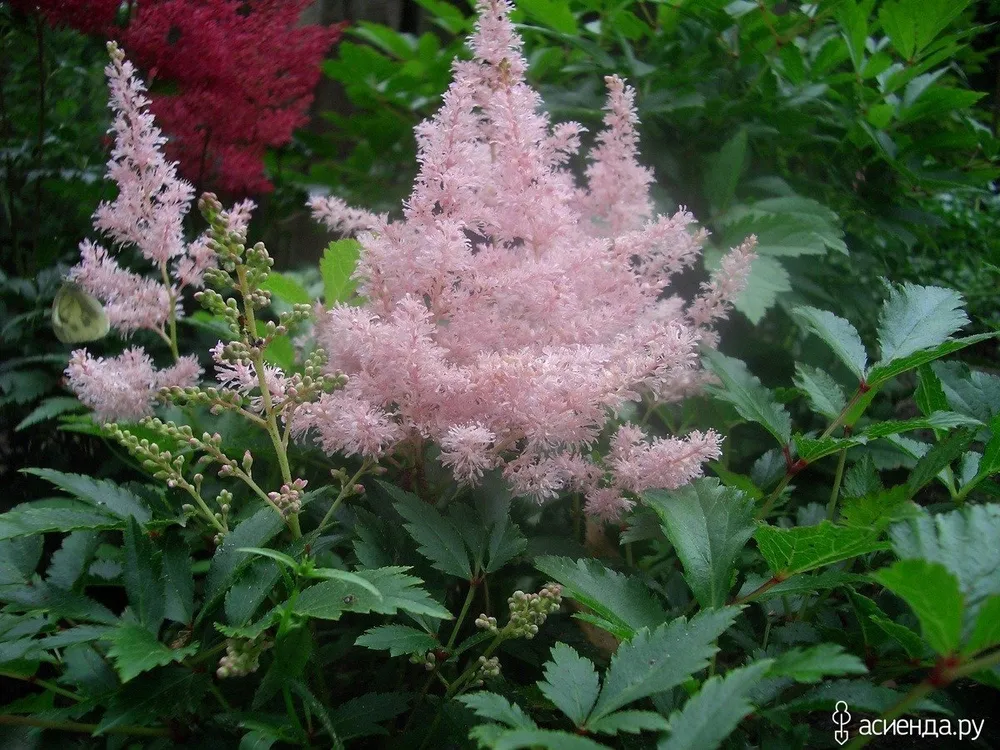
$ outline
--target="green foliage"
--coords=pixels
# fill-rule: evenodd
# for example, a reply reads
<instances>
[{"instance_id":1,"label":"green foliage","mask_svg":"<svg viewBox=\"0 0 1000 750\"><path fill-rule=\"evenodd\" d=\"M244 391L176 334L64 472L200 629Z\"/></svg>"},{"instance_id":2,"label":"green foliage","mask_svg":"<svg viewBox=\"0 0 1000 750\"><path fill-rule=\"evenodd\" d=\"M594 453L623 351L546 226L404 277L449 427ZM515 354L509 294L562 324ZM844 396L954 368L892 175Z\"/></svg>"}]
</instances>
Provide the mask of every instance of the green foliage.
<instances>
[{"instance_id":1,"label":"green foliage","mask_svg":"<svg viewBox=\"0 0 1000 750\"><path fill-rule=\"evenodd\" d=\"M545 556L535 558L535 566L541 571L563 585L565 595L578 601L589 609L591 613L580 613L576 616L593 624L627 641L643 628L652 628L666 620L666 614L661 605L640 580L615 572L595 560L572 560L568 558Z\"/></svg>"},{"instance_id":2,"label":"green foliage","mask_svg":"<svg viewBox=\"0 0 1000 750\"><path fill-rule=\"evenodd\" d=\"M752 502L737 490L721 486L717 480L703 479L673 492L653 491L645 493L644 502L651 506L661 519L664 532L674 547L685 568L685 579L702 607L716 608L724 605L732 583L736 559L749 538L753 535Z\"/></svg>"}]
</instances>

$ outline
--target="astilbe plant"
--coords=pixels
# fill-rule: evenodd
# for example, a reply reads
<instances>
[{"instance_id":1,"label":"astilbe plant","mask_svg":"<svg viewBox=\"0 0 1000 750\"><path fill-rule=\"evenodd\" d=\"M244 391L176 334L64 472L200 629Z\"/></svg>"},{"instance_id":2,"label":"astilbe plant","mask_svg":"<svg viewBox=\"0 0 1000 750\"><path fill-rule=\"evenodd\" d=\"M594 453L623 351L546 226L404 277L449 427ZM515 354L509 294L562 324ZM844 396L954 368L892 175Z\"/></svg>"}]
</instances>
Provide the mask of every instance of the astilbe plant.
<instances>
[{"instance_id":1,"label":"astilbe plant","mask_svg":"<svg viewBox=\"0 0 1000 750\"><path fill-rule=\"evenodd\" d=\"M316 337L330 356L329 369L349 374L348 386L298 410L292 424L301 432L312 431L327 451L376 457L393 450L421 462L426 440L440 445L440 460L463 482L472 483L499 466L517 493L547 500L566 488L586 494L589 513L612 518L631 505L630 496L652 487L676 488L701 474L703 462L719 456L721 438L711 430L649 441L638 427L624 426L611 437L611 451L602 463L590 454L610 414L632 400L674 401L694 391L703 381L696 354L699 344L715 344L714 326L743 285L753 256L753 237L731 252L691 305L667 293L672 276L695 263L707 233L693 229L693 217L683 209L672 216L654 215L648 189L653 174L638 163L634 90L611 76L605 126L591 152L585 187L577 187L568 163L580 147L581 127L574 123L551 125L537 93L525 83L525 61L504 0L481 0L471 59L454 63L454 79L436 116L417 127L419 174L399 222L350 209L339 200L313 199L313 213L335 231L361 230L362 255L356 272L365 301L359 306L340 304L318 314Z\"/></svg>"},{"instance_id":2,"label":"astilbe plant","mask_svg":"<svg viewBox=\"0 0 1000 750\"><path fill-rule=\"evenodd\" d=\"M275 321L257 322L256 313L270 303L270 295L261 288L273 263L262 243L246 248L246 230L253 204L247 200L226 211L214 196L206 193L198 206L211 227L190 244L183 240L183 219L190 209L194 191L162 153L164 139L148 110L143 84L117 44L109 43L111 62L107 68L115 145L107 172L120 188L116 200L101 205L95 214L95 223L120 249L132 245L153 268L155 278L123 268L107 249L88 240L81 243L81 262L70 271L69 279L103 301L111 325L126 338L137 330L150 329L167 343L176 363L159 371L144 349L136 346L113 358L95 357L84 349L74 351L66 371L68 386L105 422L108 433L136 455L154 476L191 496L184 512L196 515L215 530L217 543L227 532L233 494L224 489L215 499L218 510L213 510L202 495L203 473L186 471L187 455L192 449L201 455L201 462L217 465L220 477L236 477L283 518L295 536L299 536L298 514L306 481L292 476L287 455L292 415L299 406L319 393L342 385L342 378L320 374L323 352L317 349L307 357L303 373L288 374L264 362L264 352L273 340L310 315L309 305L298 305ZM208 406L215 415L230 410L269 435L281 473L281 489L267 492L253 478L253 457L248 450L241 459L225 455L220 434L195 435L190 427L153 418L155 400ZM225 322L233 339L212 348L217 386L197 386L202 371L196 356L178 354L177 322L183 313L182 296L190 288L202 305ZM141 422L145 427L185 448L176 454L119 426L117 422ZM355 482L348 483L342 497L354 492Z\"/></svg>"}]
</instances>

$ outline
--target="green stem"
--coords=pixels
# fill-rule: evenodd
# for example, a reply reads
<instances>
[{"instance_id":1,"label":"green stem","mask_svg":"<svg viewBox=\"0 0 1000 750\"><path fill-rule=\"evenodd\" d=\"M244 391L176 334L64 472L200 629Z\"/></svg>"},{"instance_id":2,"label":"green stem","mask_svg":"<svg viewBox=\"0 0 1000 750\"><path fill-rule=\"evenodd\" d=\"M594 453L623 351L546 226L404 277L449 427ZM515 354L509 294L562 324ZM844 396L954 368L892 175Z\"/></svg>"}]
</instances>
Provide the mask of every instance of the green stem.
<instances>
[{"instance_id":1,"label":"green stem","mask_svg":"<svg viewBox=\"0 0 1000 750\"><path fill-rule=\"evenodd\" d=\"M21 680L36 685L54 693L78 702L83 700L83 698L74 693L48 681L32 677L28 677L16 673L5 671L0 671L0 677Z\"/></svg>"},{"instance_id":2,"label":"green stem","mask_svg":"<svg viewBox=\"0 0 1000 750\"><path fill-rule=\"evenodd\" d=\"M366 459L359 470L354 474L348 482L343 485L338 495L325 515L317 528L317 532L321 532L326 528L340 504L349 496L353 493L355 484L375 463L370 459Z\"/></svg>"},{"instance_id":3,"label":"green stem","mask_svg":"<svg viewBox=\"0 0 1000 750\"><path fill-rule=\"evenodd\" d=\"M827 509L827 518L831 521L834 519L839 493L844 471L846 460L847 448L842 448L839 454L839 458L832 489Z\"/></svg>"},{"instance_id":4,"label":"green stem","mask_svg":"<svg viewBox=\"0 0 1000 750\"><path fill-rule=\"evenodd\" d=\"M211 679L208 683L209 690L216 698L225 711L230 712L232 711L232 707L225 698L221 691L215 683Z\"/></svg>"},{"instance_id":5,"label":"green stem","mask_svg":"<svg viewBox=\"0 0 1000 750\"><path fill-rule=\"evenodd\" d=\"M68 721L47 720L31 716L0 715L0 725L30 727L93 734L100 725ZM170 737L168 729L127 725L121 725L103 729L103 733L114 734L154 737Z\"/></svg>"},{"instance_id":6,"label":"green stem","mask_svg":"<svg viewBox=\"0 0 1000 750\"><path fill-rule=\"evenodd\" d=\"M741 597L737 598L731 603L735 605L742 604L751 601L775 586L785 581L789 577L779 574L774 576L753 591Z\"/></svg>"},{"instance_id":7,"label":"green stem","mask_svg":"<svg viewBox=\"0 0 1000 750\"><path fill-rule=\"evenodd\" d=\"M244 314L246 321L245 337L250 346L251 358L257 377L263 405L263 412L266 423L266 429L270 438L278 460L282 478L284 484L292 485L292 478L287 453L277 422L276 412L266 380L263 353L259 347L253 345L253 341L258 337L253 303L247 279L246 268L240 264L237 268L240 292L243 299ZM287 517L286 522L294 538L301 538L301 530L297 514L292 514Z\"/></svg>"},{"instance_id":8,"label":"green stem","mask_svg":"<svg viewBox=\"0 0 1000 750\"><path fill-rule=\"evenodd\" d=\"M459 616L456 621L450 637L445 647L446 651L450 651L453 647L457 638L460 629L468 612L475 595L477 588L476 582L470 582L469 589Z\"/></svg>"},{"instance_id":9,"label":"green stem","mask_svg":"<svg viewBox=\"0 0 1000 750\"><path fill-rule=\"evenodd\" d=\"M786 472L776 487L767 497L764 503L754 516L758 520L762 520L768 515L776 501L780 496L791 480L794 475L792 473Z\"/></svg>"},{"instance_id":10,"label":"green stem","mask_svg":"<svg viewBox=\"0 0 1000 750\"><path fill-rule=\"evenodd\" d=\"M177 330L176 307L177 299L173 292L167 268L166 262L162 262L160 266L162 281L168 292L170 310L168 320L169 335L166 339L175 362L180 359L177 338Z\"/></svg>"}]
</instances>

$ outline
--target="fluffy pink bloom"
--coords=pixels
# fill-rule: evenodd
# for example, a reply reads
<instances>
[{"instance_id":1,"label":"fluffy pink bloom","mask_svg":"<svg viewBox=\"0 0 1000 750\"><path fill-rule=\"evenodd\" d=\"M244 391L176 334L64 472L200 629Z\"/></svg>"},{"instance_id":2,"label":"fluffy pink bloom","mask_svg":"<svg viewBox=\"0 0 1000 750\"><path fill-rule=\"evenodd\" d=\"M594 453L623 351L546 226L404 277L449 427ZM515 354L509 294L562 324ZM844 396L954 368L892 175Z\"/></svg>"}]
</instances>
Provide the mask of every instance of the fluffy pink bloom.
<instances>
[{"instance_id":1,"label":"fluffy pink bloom","mask_svg":"<svg viewBox=\"0 0 1000 750\"><path fill-rule=\"evenodd\" d=\"M86 240L80 244L81 262L69 272L69 278L103 301L110 324L126 335L140 329L162 330L170 314L173 302L169 291L161 282L121 268L105 248Z\"/></svg>"},{"instance_id":2,"label":"fluffy pink bloom","mask_svg":"<svg viewBox=\"0 0 1000 750\"><path fill-rule=\"evenodd\" d=\"M497 460L490 450L496 438L492 432L480 424L453 426L440 441L442 464L451 468L458 481L471 482L481 479L485 472L495 467Z\"/></svg>"},{"instance_id":3,"label":"fluffy pink bloom","mask_svg":"<svg viewBox=\"0 0 1000 750\"><path fill-rule=\"evenodd\" d=\"M298 429L315 429L327 451L358 442L352 435L361 414L367 427L385 427L380 440L368 439L380 451L405 438L432 439L442 447L442 460L463 481L475 482L487 468L500 467L516 492L546 499L568 489L587 493L593 512L609 518L629 504L622 496L644 488L635 471L648 471L650 481L673 487L699 474L701 463L719 450L715 434L634 445L612 465L610 478L589 457L610 413L645 395L672 400L698 379L697 345L738 284L749 248L742 248L690 319L681 300L663 296L672 276L695 262L706 234L685 210L672 217L653 216L648 190L652 175L638 163L634 93L618 78L609 78L609 109L582 187L577 185L568 162L580 147L579 125L551 126L538 95L524 82L525 61L504 0L479 0L479 23L470 44L474 59L454 63L454 80L434 118L416 127L419 171L401 221L378 220L358 236L364 249L355 275L367 303L361 306L338 305L317 315L317 339L330 356L329 368L347 373L349 386L324 408L303 413ZM339 228L345 206L330 209ZM331 406L341 402L352 418Z\"/></svg>"},{"instance_id":4,"label":"fluffy pink bloom","mask_svg":"<svg viewBox=\"0 0 1000 750\"><path fill-rule=\"evenodd\" d=\"M65 372L71 389L77 394L81 401L95 412L95 417L99 422L120 421L133 422L152 414L156 393L161 387L194 385L202 372L195 357L182 357L171 368L156 370L149 356L140 348L132 348L115 358L93 357L84 349L74 351Z\"/></svg>"},{"instance_id":5,"label":"fluffy pink bloom","mask_svg":"<svg viewBox=\"0 0 1000 750\"><path fill-rule=\"evenodd\" d=\"M331 394L324 394L317 401L304 404L296 410L293 427L299 435L314 428L322 446L328 453L341 452L347 455L361 455L365 457L377 458L403 437L403 430L383 411L341 389Z\"/></svg>"},{"instance_id":6,"label":"fluffy pink bloom","mask_svg":"<svg viewBox=\"0 0 1000 750\"><path fill-rule=\"evenodd\" d=\"M189 211L194 191L191 185L177 176L176 163L168 163L161 150L166 142L148 110L149 100L144 94L146 88L121 50L111 43L111 62L106 69L111 94L109 105L115 114L112 126L115 142L108 168L108 176L119 185L119 195L113 202L101 204L95 213L95 226L113 238L119 245L134 244L146 259L157 266L185 252L182 230L183 217Z\"/></svg>"},{"instance_id":7,"label":"fluffy pink bloom","mask_svg":"<svg viewBox=\"0 0 1000 750\"><path fill-rule=\"evenodd\" d=\"M369 212L350 207L346 202L334 196L313 196L308 202L313 218L322 223L332 232L347 235L362 231L370 230L379 223L379 217Z\"/></svg>"},{"instance_id":8,"label":"fluffy pink bloom","mask_svg":"<svg viewBox=\"0 0 1000 750\"><path fill-rule=\"evenodd\" d=\"M252 361L243 359L231 360L223 357L224 344L220 341L211 351L215 364L216 378L221 385L250 397L250 410L260 413L264 411L264 403L260 388L260 382L256 367ZM288 386L288 379L280 368L264 364L263 377L273 403L280 403L285 399Z\"/></svg>"}]
</instances>

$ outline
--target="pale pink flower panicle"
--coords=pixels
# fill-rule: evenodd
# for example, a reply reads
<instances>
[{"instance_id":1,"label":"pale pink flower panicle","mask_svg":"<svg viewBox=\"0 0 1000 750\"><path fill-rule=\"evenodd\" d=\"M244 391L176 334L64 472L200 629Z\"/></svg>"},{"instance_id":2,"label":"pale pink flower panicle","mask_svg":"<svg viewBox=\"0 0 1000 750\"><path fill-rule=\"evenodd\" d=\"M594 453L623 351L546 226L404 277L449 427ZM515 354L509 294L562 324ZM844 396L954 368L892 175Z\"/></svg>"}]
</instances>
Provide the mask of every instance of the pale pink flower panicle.
<instances>
[{"instance_id":1,"label":"pale pink flower panicle","mask_svg":"<svg viewBox=\"0 0 1000 750\"><path fill-rule=\"evenodd\" d=\"M84 404L94 411L96 420L103 422L127 421L134 422L153 413L153 403L160 388L175 386L185 387L195 385L202 371L195 357L182 357L171 367L159 371L155 368L150 357L143 349L135 347L114 358L93 357L84 349L74 351L66 371L69 386Z\"/></svg>"},{"instance_id":2,"label":"pale pink flower panicle","mask_svg":"<svg viewBox=\"0 0 1000 750\"><path fill-rule=\"evenodd\" d=\"M591 451L611 413L642 396L671 401L698 381L697 348L741 285L751 253L749 244L738 249L692 307L665 293L674 275L695 263L707 235L684 209L669 217L652 215L651 172L639 164L634 91L617 77L609 77L605 126L589 156L585 186L578 186L568 163L580 148L580 126L570 123L553 127L524 77L526 65L506 0L478 0L479 21L470 43L474 59L453 63L454 78L436 115L416 128L419 170L401 221L373 220L358 236L363 249L355 274L364 305L337 305L317 315L317 340L330 356L329 368L348 374L348 386L300 412L294 423L298 432L314 431L325 449L377 454L405 439L436 441L443 461L461 481L474 483L488 470L500 467L516 492L545 500L569 489L586 493L591 512L611 518L629 506L628 496L651 486L677 486L700 474L702 462L718 455L719 437L712 432L649 442L625 431L615 456L598 466ZM359 226L341 203L314 205L335 229L348 232Z\"/></svg>"},{"instance_id":3,"label":"pale pink flower panicle","mask_svg":"<svg viewBox=\"0 0 1000 750\"><path fill-rule=\"evenodd\" d=\"M181 317L180 294L185 287L202 287L205 270L216 266L216 255L209 245L207 233L188 245L183 238L183 219L192 206L193 186L178 177L175 163L168 162L162 153L165 140L148 109L145 86L116 44L108 43L111 61L106 69L114 118L111 129L114 139L107 175L119 185L116 199L100 205L94 215L94 227L106 235L118 249L133 245L152 267L151 277L123 267L108 249L87 239L81 243L81 261L70 272L68 278L103 302L110 324L125 336L146 328L166 337L167 321ZM171 367L158 371L143 348L132 348L115 358L94 357L83 349L74 352L66 372L69 387L94 411L98 421L134 421L151 414L156 393L162 387L195 385L202 371L193 357L182 357ZM224 219L237 229L246 227L254 204L244 200L225 213ZM269 372L269 381L280 387L280 381Z\"/></svg>"}]
</instances>

